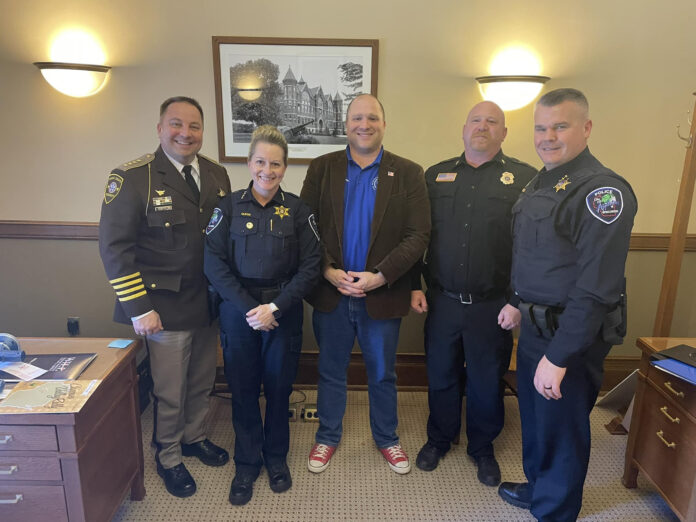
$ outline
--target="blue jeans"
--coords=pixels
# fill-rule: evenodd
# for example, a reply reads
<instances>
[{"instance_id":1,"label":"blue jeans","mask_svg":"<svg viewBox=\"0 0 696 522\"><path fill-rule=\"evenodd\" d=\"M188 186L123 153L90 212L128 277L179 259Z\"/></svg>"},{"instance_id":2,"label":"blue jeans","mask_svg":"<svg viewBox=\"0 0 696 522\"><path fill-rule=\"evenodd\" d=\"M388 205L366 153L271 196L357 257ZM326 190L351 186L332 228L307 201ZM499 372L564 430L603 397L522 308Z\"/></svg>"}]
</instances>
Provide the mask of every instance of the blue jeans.
<instances>
[{"instance_id":1,"label":"blue jeans","mask_svg":"<svg viewBox=\"0 0 696 522\"><path fill-rule=\"evenodd\" d=\"M346 375L354 342L357 336L367 370L371 430L378 448L387 448L399 442L396 430L398 424L395 362L401 318L378 320L370 318L366 310L364 299L342 296L336 310L326 313L315 310L313 314L313 327L320 350L319 361L319 375L317 407L320 425L316 435L316 443L337 446L342 436L342 422L346 405Z\"/></svg>"}]
</instances>

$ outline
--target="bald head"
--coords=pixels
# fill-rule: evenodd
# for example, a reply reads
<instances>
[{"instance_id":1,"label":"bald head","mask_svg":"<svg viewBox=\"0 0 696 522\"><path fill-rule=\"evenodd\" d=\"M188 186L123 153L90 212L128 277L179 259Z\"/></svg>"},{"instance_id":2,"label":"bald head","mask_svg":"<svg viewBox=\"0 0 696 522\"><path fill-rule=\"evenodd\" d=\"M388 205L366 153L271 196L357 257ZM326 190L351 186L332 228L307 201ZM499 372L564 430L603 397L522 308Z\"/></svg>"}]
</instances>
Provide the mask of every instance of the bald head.
<instances>
[{"instance_id":1,"label":"bald head","mask_svg":"<svg viewBox=\"0 0 696 522\"><path fill-rule=\"evenodd\" d=\"M467 162L473 166L477 166L493 158L499 151L507 133L505 125L505 115L498 105L489 101L484 101L475 105L468 114L466 122L463 128L463 139L465 147L465 155Z\"/></svg>"}]
</instances>

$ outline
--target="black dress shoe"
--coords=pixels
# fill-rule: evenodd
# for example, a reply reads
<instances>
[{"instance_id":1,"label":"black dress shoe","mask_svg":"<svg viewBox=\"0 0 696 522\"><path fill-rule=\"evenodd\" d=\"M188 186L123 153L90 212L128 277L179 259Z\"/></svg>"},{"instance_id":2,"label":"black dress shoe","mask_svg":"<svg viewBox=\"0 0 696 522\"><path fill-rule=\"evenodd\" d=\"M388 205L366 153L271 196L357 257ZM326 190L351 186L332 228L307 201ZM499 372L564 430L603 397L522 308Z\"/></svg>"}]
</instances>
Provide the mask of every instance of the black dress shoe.
<instances>
[{"instance_id":1,"label":"black dress shoe","mask_svg":"<svg viewBox=\"0 0 696 522\"><path fill-rule=\"evenodd\" d=\"M210 466L223 466L228 462L229 456L227 451L214 444L208 439L203 440L192 444L181 444L182 450L182 454L185 456L196 456L203 464Z\"/></svg>"},{"instance_id":2,"label":"black dress shoe","mask_svg":"<svg viewBox=\"0 0 696 522\"><path fill-rule=\"evenodd\" d=\"M488 456L474 457L475 462L478 468L477 476L480 482L488 486L495 486L499 484L501 479L501 472L498 463L493 455Z\"/></svg>"},{"instance_id":3,"label":"black dress shoe","mask_svg":"<svg viewBox=\"0 0 696 522\"><path fill-rule=\"evenodd\" d=\"M499 487L498 492L499 496L508 503L521 508L529 510L531 506L532 495L533 491L529 483L523 483L503 482Z\"/></svg>"},{"instance_id":4,"label":"black dress shoe","mask_svg":"<svg viewBox=\"0 0 696 522\"><path fill-rule=\"evenodd\" d=\"M196 484L193 478L183 464L179 464L171 468L164 469L161 464L157 461L157 473L163 478L167 491L174 496L181 498L185 498L193 495L196 491Z\"/></svg>"},{"instance_id":5,"label":"black dress shoe","mask_svg":"<svg viewBox=\"0 0 696 522\"><path fill-rule=\"evenodd\" d=\"M432 471L437 468L440 459L444 456L445 452L438 448L430 442L426 442L426 444L422 447L417 456L416 462L416 466L423 471Z\"/></svg>"},{"instance_id":6,"label":"black dress shoe","mask_svg":"<svg viewBox=\"0 0 696 522\"><path fill-rule=\"evenodd\" d=\"M278 494L288 490L292 485L292 481L289 468L285 462L280 462L282 463L271 464L267 466L267 470L269 477L269 483L271 490Z\"/></svg>"},{"instance_id":7,"label":"black dress shoe","mask_svg":"<svg viewBox=\"0 0 696 522\"><path fill-rule=\"evenodd\" d=\"M243 505L247 503L251 500L253 493L253 485L255 480L254 476L246 474L236 474L231 484L229 496L229 502L234 505Z\"/></svg>"}]
</instances>

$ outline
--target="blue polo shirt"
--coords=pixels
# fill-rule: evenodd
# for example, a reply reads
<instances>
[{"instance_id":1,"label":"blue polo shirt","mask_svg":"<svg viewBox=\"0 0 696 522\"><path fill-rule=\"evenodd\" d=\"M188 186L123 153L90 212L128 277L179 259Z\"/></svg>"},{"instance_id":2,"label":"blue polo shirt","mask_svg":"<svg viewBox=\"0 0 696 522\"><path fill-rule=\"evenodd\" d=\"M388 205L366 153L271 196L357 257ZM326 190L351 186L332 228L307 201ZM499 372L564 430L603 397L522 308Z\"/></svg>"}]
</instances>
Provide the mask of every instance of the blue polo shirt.
<instances>
[{"instance_id":1,"label":"blue polo shirt","mask_svg":"<svg viewBox=\"0 0 696 522\"><path fill-rule=\"evenodd\" d=\"M343 259L345 271L365 271L371 231L378 180L378 172L383 153L383 147L374 161L363 169L352 159L348 146L346 150L348 164L344 195Z\"/></svg>"}]
</instances>

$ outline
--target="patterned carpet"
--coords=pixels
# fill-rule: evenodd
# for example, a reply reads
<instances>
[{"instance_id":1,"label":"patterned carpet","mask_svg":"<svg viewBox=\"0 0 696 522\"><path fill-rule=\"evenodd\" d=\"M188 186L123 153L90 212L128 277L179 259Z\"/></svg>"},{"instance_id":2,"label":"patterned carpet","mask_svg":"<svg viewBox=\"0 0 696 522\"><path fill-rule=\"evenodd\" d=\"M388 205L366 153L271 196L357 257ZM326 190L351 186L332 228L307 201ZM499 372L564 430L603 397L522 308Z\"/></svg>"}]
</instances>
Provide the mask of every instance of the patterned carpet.
<instances>
[{"instance_id":1,"label":"patterned carpet","mask_svg":"<svg viewBox=\"0 0 696 522\"><path fill-rule=\"evenodd\" d=\"M271 491L264 470L256 483L252 500L244 507L231 506L227 499L234 466L232 462L221 468L208 468L195 459L186 457L185 464L197 482L198 492L188 499L178 499L168 494L156 472L153 453L148 444L152 431L151 405L143 415L143 439L145 443L145 470L146 498L140 502L124 501L113 521L297 521L531 521L529 512L506 504L498 497L496 488L489 488L477 482L475 464L466 456L465 446L454 446L434 472L425 473L415 467L415 456L425 440L425 428L428 410L426 392L399 392L399 432L403 446L411 458L413 470L407 475L400 476L391 471L372 441L369 426L367 391L350 391L344 425L343 440L326 471L315 476L306 469L306 459L314 440L316 423L299 421L291 424L291 448L288 462L293 478L293 487L285 493L276 494ZM638 489L628 490L621 486L626 436L611 435L602 427L616 415L613 411L595 408L592 417L593 447L580 521L674 521L678 520L654 489L639 475ZM495 445L504 481L522 481L520 424L516 397L506 397L506 427ZM231 425L229 400L216 396L212 401L210 420L210 439L227 448L233 447L234 432ZM306 403L316 403L316 391L293 392L291 400Z\"/></svg>"}]
</instances>

